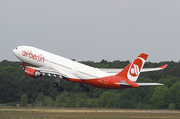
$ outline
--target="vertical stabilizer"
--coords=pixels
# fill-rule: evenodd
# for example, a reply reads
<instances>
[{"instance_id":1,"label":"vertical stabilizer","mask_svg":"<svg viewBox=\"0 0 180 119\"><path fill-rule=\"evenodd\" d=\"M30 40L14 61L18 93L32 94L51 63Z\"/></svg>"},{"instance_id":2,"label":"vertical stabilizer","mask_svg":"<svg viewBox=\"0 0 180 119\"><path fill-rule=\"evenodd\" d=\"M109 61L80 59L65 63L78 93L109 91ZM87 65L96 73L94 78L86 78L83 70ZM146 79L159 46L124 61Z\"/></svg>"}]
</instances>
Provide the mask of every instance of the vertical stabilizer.
<instances>
[{"instance_id":1,"label":"vertical stabilizer","mask_svg":"<svg viewBox=\"0 0 180 119\"><path fill-rule=\"evenodd\" d=\"M138 57L127 66L120 72L115 76L119 76L129 79L131 81L136 81L139 75L142 68L143 67L146 60L148 56L147 54L143 53L141 53Z\"/></svg>"}]
</instances>

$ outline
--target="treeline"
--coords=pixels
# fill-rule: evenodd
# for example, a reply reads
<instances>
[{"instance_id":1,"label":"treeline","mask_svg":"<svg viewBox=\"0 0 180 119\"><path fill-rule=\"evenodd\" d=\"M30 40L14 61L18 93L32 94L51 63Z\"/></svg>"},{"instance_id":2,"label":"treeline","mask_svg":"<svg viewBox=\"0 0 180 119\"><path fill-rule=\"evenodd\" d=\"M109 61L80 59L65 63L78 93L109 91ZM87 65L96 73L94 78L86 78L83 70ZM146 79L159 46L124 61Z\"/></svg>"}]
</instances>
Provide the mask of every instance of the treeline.
<instances>
[{"instance_id":1,"label":"treeline","mask_svg":"<svg viewBox=\"0 0 180 119\"><path fill-rule=\"evenodd\" d=\"M156 82L163 83L163 86L149 86L136 88L126 89L118 89L112 90L102 89L91 87L89 92L82 92L82 90L77 83L67 82L69 81L62 80L62 85L66 91L57 93L56 88L53 88L53 83L55 82L55 78L46 76L39 78L34 79L29 77L25 75L21 67L20 68L21 62L14 62L3 60L5 61L0 62L0 104L4 104L14 106L20 103L20 106L45 107L82 107L115 108L126 108L149 109L180 109L180 63L171 61L169 62L164 62L156 63L146 62L144 67L158 67L168 63L168 67L164 70L160 71L152 72L141 73L139 78L138 78L137 82ZM100 61L102 62L84 61L82 63L95 67L100 68L123 68L130 63L127 61L118 61L109 62L105 60Z\"/></svg>"}]
</instances>

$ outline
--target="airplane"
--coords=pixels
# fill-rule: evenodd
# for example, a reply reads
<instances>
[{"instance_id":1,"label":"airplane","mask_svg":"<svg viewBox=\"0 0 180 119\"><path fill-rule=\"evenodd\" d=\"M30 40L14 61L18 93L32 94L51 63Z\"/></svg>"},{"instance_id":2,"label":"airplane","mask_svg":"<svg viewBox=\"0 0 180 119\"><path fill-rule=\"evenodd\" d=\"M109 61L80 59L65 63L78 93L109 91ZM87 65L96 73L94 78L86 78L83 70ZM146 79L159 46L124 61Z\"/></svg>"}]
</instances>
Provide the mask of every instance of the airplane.
<instances>
[{"instance_id":1,"label":"airplane","mask_svg":"<svg viewBox=\"0 0 180 119\"><path fill-rule=\"evenodd\" d=\"M83 88L82 89L84 92L89 91L89 87L87 85L94 87L106 89L116 89L133 88L137 88L140 86L162 85L164 84L159 83L138 83L136 82L140 73L142 72L153 71L161 70L166 68L167 64L157 68L143 68L145 62L148 56L148 54L142 53L128 65L123 69L102 69L91 67L81 63L65 58L37 48L29 46L18 46L17 48L13 49L13 53L18 59L22 61L22 66L26 75L33 78L37 78L42 76L43 75L53 76L58 81L52 85L55 87L57 87L57 91L64 91L64 89L61 85L61 79L67 80L67 81L79 83L79 86Z\"/></svg>"}]
</instances>

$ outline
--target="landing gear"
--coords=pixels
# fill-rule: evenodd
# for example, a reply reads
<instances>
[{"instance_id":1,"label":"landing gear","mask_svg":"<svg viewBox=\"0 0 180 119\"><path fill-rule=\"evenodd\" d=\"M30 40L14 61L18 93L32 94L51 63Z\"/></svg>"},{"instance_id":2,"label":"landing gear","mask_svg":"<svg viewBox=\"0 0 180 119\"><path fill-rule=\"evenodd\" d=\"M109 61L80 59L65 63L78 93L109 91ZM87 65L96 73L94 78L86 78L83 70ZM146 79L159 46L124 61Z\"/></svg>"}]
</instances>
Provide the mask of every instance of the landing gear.
<instances>
[{"instance_id":1,"label":"landing gear","mask_svg":"<svg viewBox=\"0 0 180 119\"><path fill-rule=\"evenodd\" d=\"M80 83L79 86L80 87L85 87L85 84Z\"/></svg>"},{"instance_id":2,"label":"landing gear","mask_svg":"<svg viewBox=\"0 0 180 119\"><path fill-rule=\"evenodd\" d=\"M89 92L89 87L83 87L82 90L84 92Z\"/></svg>"},{"instance_id":3,"label":"landing gear","mask_svg":"<svg viewBox=\"0 0 180 119\"><path fill-rule=\"evenodd\" d=\"M58 83L54 83L53 86L54 87L58 87Z\"/></svg>"},{"instance_id":4,"label":"landing gear","mask_svg":"<svg viewBox=\"0 0 180 119\"><path fill-rule=\"evenodd\" d=\"M85 86L87 85L85 84L80 83L79 86L80 87L82 87L82 91L85 92L89 92L90 88L89 90L89 87Z\"/></svg>"},{"instance_id":5,"label":"landing gear","mask_svg":"<svg viewBox=\"0 0 180 119\"><path fill-rule=\"evenodd\" d=\"M57 91L62 91L63 93L64 89L64 88L59 86L57 87Z\"/></svg>"},{"instance_id":6,"label":"landing gear","mask_svg":"<svg viewBox=\"0 0 180 119\"><path fill-rule=\"evenodd\" d=\"M53 87L57 87L57 91L62 91L63 93L64 89L65 88L61 87L60 78L55 79L57 80L57 83L55 83L54 82Z\"/></svg>"}]
</instances>

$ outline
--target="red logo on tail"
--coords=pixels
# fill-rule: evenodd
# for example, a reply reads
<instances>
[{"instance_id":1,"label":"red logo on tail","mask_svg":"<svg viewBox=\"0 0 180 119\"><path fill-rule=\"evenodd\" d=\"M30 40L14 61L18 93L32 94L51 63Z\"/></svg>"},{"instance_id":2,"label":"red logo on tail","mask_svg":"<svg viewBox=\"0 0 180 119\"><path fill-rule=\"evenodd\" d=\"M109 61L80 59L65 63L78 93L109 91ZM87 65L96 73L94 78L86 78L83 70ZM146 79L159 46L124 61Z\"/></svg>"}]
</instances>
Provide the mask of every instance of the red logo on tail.
<instances>
[{"instance_id":1,"label":"red logo on tail","mask_svg":"<svg viewBox=\"0 0 180 119\"><path fill-rule=\"evenodd\" d=\"M140 59L138 58L134 60L131 65L129 69L129 74L133 77L135 77L139 75L141 68L143 64L143 61Z\"/></svg>"}]
</instances>

